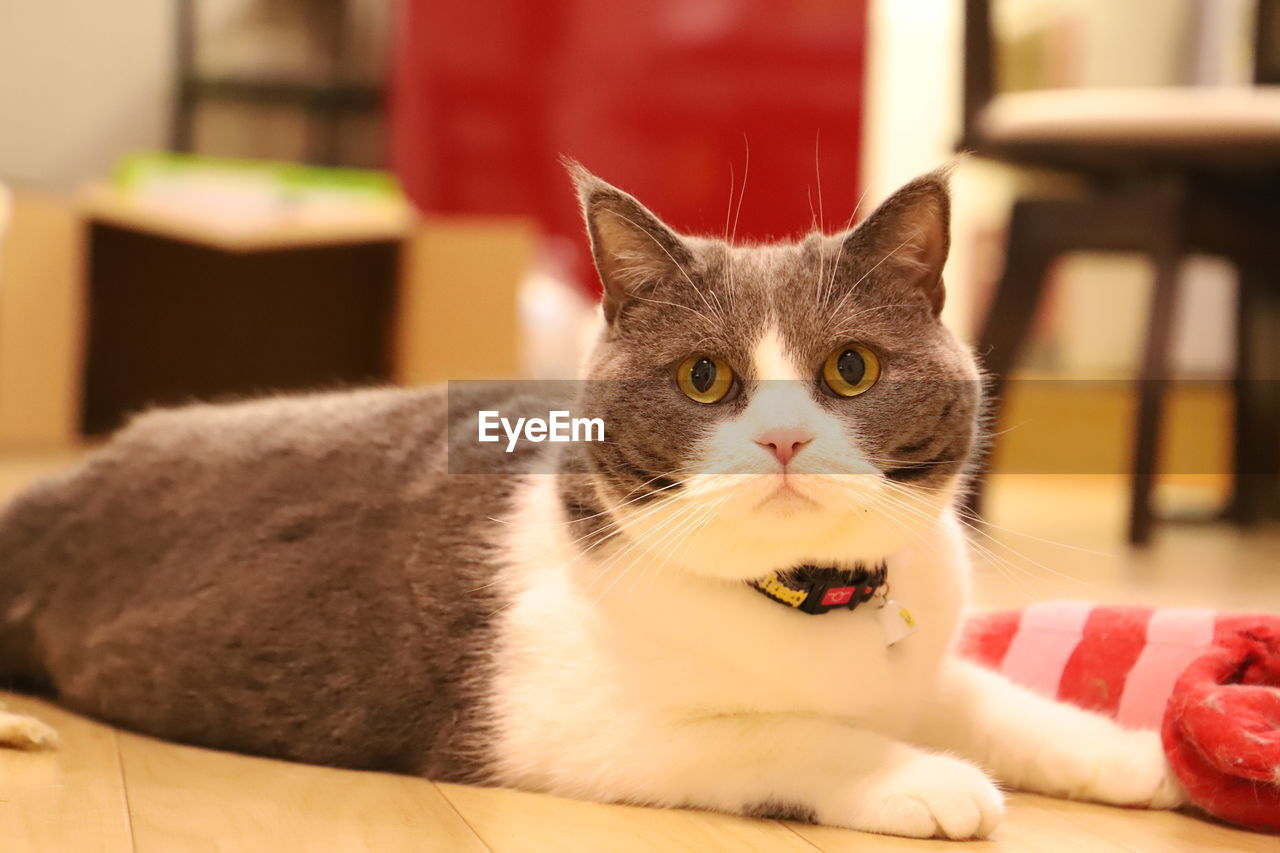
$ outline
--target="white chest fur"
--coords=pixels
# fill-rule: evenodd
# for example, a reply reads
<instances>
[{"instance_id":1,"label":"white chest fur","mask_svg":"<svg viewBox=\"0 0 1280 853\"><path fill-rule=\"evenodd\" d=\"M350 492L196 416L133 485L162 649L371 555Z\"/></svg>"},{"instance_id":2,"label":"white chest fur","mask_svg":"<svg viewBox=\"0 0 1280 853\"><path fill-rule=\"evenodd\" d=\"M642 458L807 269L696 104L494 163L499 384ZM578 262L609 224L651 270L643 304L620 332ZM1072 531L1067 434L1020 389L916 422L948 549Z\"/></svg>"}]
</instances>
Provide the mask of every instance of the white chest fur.
<instances>
[{"instance_id":1,"label":"white chest fur","mask_svg":"<svg viewBox=\"0 0 1280 853\"><path fill-rule=\"evenodd\" d=\"M871 601L854 610L810 616L774 603L740 583L699 576L668 566L659 571L651 558L615 561L603 575L572 547L559 517L550 476L527 487L508 539L513 604L503 611L494 702L499 735L495 744L503 783L569 794L592 793L593 779L644 767L645 742L683 721L722 715L782 714L834 718L897 736L914 724L914 711L928 694L957 622L967 578L962 541L954 523L944 522L889 560L892 596L910 606L921 630L890 648Z\"/></svg>"}]
</instances>

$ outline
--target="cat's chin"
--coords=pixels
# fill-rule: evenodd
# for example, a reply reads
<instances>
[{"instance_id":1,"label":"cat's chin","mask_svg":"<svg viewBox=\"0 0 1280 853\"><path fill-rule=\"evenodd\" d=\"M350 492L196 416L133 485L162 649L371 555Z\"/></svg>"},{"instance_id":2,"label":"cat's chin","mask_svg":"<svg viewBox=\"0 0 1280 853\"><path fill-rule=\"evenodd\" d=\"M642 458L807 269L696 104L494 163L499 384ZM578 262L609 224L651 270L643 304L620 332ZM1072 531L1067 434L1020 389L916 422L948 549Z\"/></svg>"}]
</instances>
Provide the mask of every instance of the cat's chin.
<instances>
[{"instance_id":1,"label":"cat's chin","mask_svg":"<svg viewBox=\"0 0 1280 853\"><path fill-rule=\"evenodd\" d=\"M774 571L816 561L834 564L880 561L899 551L915 538L898 523L890 523L873 513L855 514L816 504L806 498L792 496L771 499L763 505L739 505L738 509L722 507L715 522L696 535L683 540L672 565L697 575L735 581L756 580Z\"/></svg>"},{"instance_id":2,"label":"cat's chin","mask_svg":"<svg viewBox=\"0 0 1280 853\"><path fill-rule=\"evenodd\" d=\"M774 571L819 559L832 565L886 559L914 542L943 515L948 498L945 492L923 491L914 500L887 488L879 475L790 474L699 478L691 481L689 490L678 493L660 510L634 510L628 528L637 541L662 543L668 566L701 576L734 581L754 581Z\"/></svg>"},{"instance_id":3,"label":"cat's chin","mask_svg":"<svg viewBox=\"0 0 1280 853\"><path fill-rule=\"evenodd\" d=\"M765 515L774 514L786 517L799 513L821 512L825 509L822 504L791 481L784 481L762 498L754 510Z\"/></svg>"}]
</instances>

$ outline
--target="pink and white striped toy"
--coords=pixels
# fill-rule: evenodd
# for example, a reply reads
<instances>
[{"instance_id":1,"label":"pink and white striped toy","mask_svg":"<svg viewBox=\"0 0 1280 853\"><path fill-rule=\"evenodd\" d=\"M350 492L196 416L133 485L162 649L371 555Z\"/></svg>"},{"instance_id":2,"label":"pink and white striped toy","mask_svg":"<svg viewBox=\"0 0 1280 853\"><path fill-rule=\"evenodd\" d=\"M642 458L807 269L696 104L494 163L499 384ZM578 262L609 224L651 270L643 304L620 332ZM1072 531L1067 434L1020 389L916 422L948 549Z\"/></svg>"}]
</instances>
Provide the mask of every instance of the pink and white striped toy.
<instances>
[{"instance_id":1,"label":"pink and white striped toy","mask_svg":"<svg viewBox=\"0 0 1280 853\"><path fill-rule=\"evenodd\" d=\"M1155 608L1135 606L1103 606L1082 602L1046 602L1022 610L980 614L967 620L960 642L961 653L1042 694L1111 716L1126 727L1160 729L1167 756L1193 803L1217 817L1257 829L1280 831L1280 616L1268 614L1222 613L1200 608Z\"/></svg>"}]
</instances>

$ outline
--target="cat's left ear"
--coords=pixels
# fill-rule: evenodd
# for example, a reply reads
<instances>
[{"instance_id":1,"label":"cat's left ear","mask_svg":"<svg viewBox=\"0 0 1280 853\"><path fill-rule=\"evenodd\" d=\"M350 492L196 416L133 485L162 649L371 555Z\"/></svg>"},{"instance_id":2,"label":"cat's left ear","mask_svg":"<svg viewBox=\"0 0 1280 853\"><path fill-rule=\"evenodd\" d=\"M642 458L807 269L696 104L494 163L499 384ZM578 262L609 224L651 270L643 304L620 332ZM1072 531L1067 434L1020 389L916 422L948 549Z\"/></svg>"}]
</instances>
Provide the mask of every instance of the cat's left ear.
<instances>
[{"instance_id":1,"label":"cat's left ear","mask_svg":"<svg viewBox=\"0 0 1280 853\"><path fill-rule=\"evenodd\" d=\"M851 287L871 278L905 290L904 297L924 298L936 317L945 304L945 290L942 274L949 250L949 227L950 211L949 170L943 169L919 177L901 188L880 205L867 219L851 231L836 238L843 241L836 275L838 280Z\"/></svg>"},{"instance_id":2,"label":"cat's left ear","mask_svg":"<svg viewBox=\"0 0 1280 853\"><path fill-rule=\"evenodd\" d=\"M686 281L693 255L678 235L633 197L592 174L575 161L566 159L564 163L578 192L595 262L603 288L602 306L607 320L612 323L623 305L640 291L665 281L676 283Z\"/></svg>"}]
</instances>

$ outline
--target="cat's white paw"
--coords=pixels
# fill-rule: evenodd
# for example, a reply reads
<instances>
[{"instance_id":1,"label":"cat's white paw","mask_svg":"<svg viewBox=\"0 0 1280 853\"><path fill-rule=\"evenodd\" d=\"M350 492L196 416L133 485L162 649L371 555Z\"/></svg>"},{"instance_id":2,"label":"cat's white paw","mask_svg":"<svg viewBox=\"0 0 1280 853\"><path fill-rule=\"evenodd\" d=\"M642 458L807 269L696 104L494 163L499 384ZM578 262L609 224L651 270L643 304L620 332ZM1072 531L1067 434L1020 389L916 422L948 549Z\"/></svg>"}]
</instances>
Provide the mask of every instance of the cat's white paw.
<instances>
[{"instance_id":1,"label":"cat's white paw","mask_svg":"<svg viewBox=\"0 0 1280 853\"><path fill-rule=\"evenodd\" d=\"M1158 731L1130 731L1116 728L1106 736L1090 738L1069 748L1064 744L1045 749L1039 759L1038 775L1042 777L1042 784L1034 786L1045 793L1116 805L1165 809L1176 808L1186 803L1186 794L1176 779L1166 758Z\"/></svg>"},{"instance_id":2,"label":"cat's white paw","mask_svg":"<svg viewBox=\"0 0 1280 853\"><path fill-rule=\"evenodd\" d=\"M59 737L53 728L33 717L4 710L0 704L0 747L30 750L56 747Z\"/></svg>"},{"instance_id":3,"label":"cat's white paw","mask_svg":"<svg viewBox=\"0 0 1280 853\"><path fill-rule=\"evenodd\" d=\"M838 823L862 830L909 837L924 838L939 836L951 839L984 838L994 830L1003 814L1003 798L1000 792L982 771L969 763L945 756L924 754L868 778L857 786L849 813Z\"/></svg>"}]
</instances>

